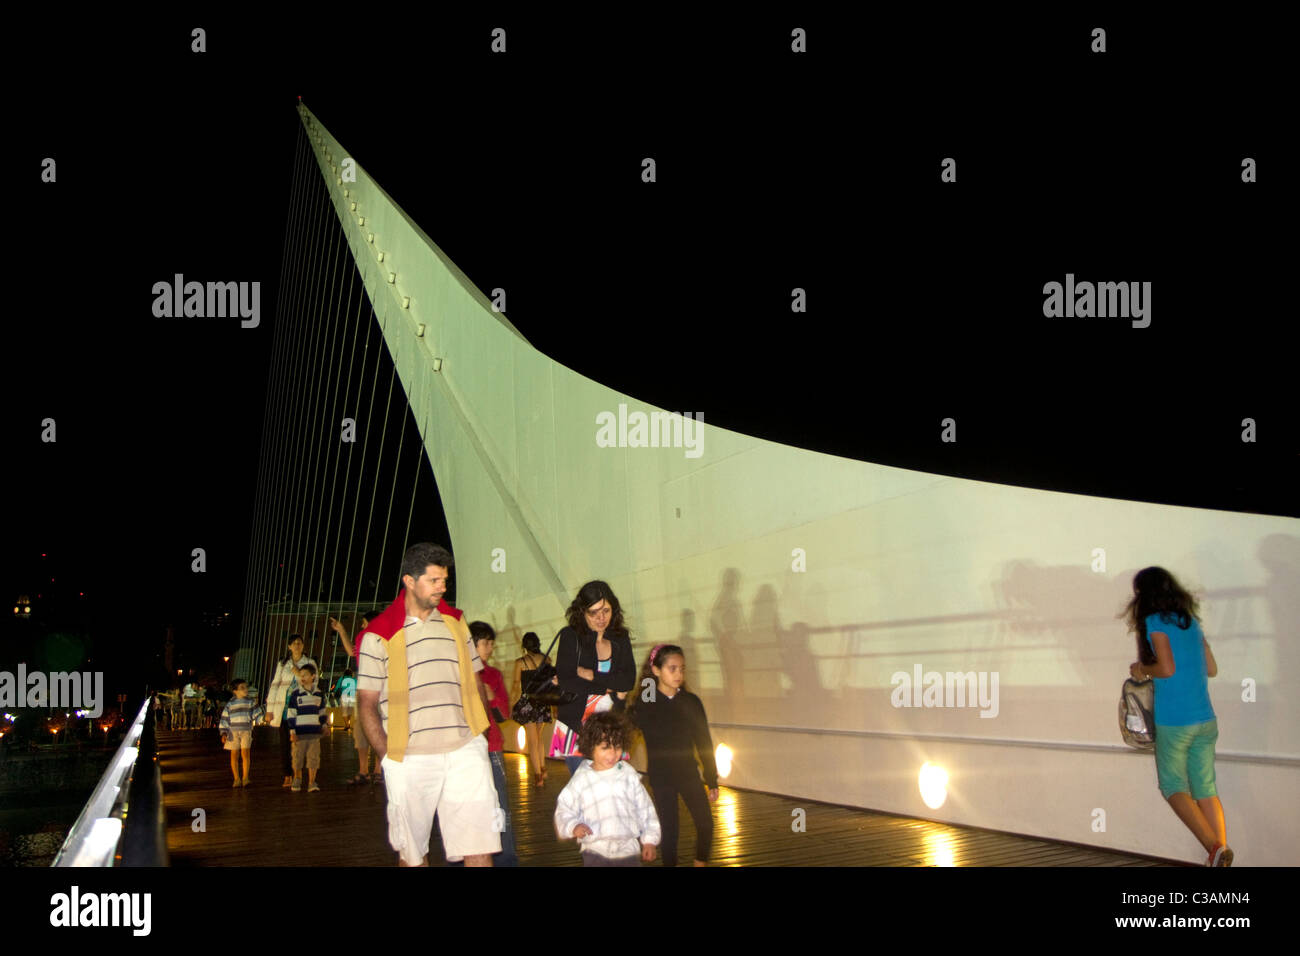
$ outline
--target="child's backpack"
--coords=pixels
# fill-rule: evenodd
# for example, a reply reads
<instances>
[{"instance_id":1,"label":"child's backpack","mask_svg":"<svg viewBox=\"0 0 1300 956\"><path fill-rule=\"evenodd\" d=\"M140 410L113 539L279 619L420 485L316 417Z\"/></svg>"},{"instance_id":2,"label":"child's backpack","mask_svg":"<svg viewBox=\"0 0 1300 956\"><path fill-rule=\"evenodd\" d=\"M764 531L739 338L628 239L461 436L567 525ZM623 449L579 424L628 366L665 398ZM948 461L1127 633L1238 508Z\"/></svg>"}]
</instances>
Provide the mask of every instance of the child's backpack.
<instances>
[{"instance_id":1,"label":"child's backpack","mask_svg":"<svg viewBox=\"0 0 1300 956\"><path fill-rule=\"evenodd\" d=\"M1139 682L1131 678L1124 681L1122 689L1118 715L1121 735L1126 745L1142 751L1153 751L1155 747L1156 728L1154 718L1154 680Z\"/></svg>"}]
</instances>

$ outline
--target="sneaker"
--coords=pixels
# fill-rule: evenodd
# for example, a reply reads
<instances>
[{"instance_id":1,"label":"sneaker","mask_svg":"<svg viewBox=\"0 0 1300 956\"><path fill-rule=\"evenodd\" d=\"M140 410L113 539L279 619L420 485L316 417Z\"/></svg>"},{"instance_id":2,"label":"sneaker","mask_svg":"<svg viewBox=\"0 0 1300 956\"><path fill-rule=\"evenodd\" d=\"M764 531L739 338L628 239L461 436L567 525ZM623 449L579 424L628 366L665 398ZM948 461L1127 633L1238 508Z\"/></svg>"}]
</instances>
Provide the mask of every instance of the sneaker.
<instances>
[{"instance_id":1,"label":"sneaker","mask_svg":"<svg viewBox=\"0 0 1300 956\"><path fill-rule=\"evenodd\" d=\"M311 792L319 791L322 789L318 784L314 783L309 786L308 791Z\"/></svg>"},{"instance_id":2,"label":"sneaker","mask_svg":"<svg viewBox=\"0 0 1300 956\"><path fill-rule=\"evenodd\" d=\"M299 780L296 779L292 781L291 790L294 792L299 792L301 789L301 784Z\"/></svg>"},{"instance_id":3,"label":"sneaker","mask_svg":"<svg viewBox=\"0 0 1300 956\"><path fill-rule=\"evenodd\" d=\"M1211 855L1207 866L1212 867L1230 867L1233 861L1234 855L1230 847L1223 845L1217 845Z\"/></svg>"}]
</instances>

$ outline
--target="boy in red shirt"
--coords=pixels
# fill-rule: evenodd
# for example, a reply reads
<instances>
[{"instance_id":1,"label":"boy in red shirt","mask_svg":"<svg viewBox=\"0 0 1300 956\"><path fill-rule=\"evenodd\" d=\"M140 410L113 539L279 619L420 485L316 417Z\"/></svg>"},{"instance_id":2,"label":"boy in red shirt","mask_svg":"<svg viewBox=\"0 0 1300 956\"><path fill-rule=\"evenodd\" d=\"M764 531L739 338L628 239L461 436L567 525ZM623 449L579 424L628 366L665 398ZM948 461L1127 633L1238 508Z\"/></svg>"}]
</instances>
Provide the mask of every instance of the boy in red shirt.
<instances>
[{"instance_id":1,"label":"boy in red shirt","mask_svg":"<svg viewBox=\"0 0 1300 956\"><path fill-rule=\"evenodd\" d=\"M488 748L499 805L498 821L501 827L501 852L493 856L492 865L496 867L519 865L512 830L503 754L503 736L496 722L510 719L510 704L501 672L490 665L496 637L494 629L483 620L469 623L469 631L475 642L477 653L484 666L481 675L489 705Z\"/></svg>"}]
</instances>

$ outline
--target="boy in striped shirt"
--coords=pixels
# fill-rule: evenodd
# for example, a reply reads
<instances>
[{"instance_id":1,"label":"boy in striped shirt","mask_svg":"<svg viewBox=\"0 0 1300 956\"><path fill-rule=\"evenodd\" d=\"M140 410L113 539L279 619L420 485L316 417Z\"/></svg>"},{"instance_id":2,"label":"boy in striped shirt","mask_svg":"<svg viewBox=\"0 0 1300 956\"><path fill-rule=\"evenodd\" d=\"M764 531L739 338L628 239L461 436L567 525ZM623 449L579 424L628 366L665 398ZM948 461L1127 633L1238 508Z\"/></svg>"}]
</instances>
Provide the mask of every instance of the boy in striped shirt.
<instances>
[{"instance_id":1,"label":"boy in striped shirt","mask_svg":"<svg viewBox=\"0 0 1300 956\"><path fill-rule=\"evenodd\" d=\"M263 709L248 697L247 680L239 679L233 683L234 696L226 705L220 718L220 733L223 744L230 752L231 768L234 779L233 787L248 787L250 778L252 726L263 713ZM242 752L243 766L242 782L239 770L239 757Z\"/></svg>"},{"instance_id":2,"label":"boy in striped shirt","mask_svg":"<svg viewBox=\"0 0 1300 956\"><path fill-rule=\"evenodd\" d=\"M316 667L308 661L300 668L298 676L300 686L290 694L286 714L292 747L293 782L291 788L295 792L301 790L301 774L304 764L308 770L309 792L320 791L316 778L320 763L320 738L327 716L325 696L315 689Z\"/></svg>"}]
</instances>

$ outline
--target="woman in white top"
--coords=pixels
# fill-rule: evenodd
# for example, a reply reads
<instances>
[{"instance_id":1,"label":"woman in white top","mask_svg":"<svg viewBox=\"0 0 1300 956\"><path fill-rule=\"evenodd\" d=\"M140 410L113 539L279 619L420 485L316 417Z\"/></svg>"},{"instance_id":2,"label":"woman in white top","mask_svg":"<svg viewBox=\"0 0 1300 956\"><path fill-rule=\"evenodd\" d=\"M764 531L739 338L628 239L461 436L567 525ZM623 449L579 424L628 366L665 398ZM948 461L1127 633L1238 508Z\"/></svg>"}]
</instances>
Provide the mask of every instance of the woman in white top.
<instances>
[{"instance_id":1,"label":"woman in white top","mask_svg":"<svg viewBox=\"0 0 1300 956\"><path fill-rule=\"evenodd\" d=\"M304 643L300 635L291 634L288 644L289 657L278 664L266 699L267 723L279 729L284 780L282 787L291 787L293 781L292 754L288 724L285 718L289 693L298 685L298 673L304 664L311 663L314 668L317 664L303 653Z\"/></svg>"}]
</instances>

